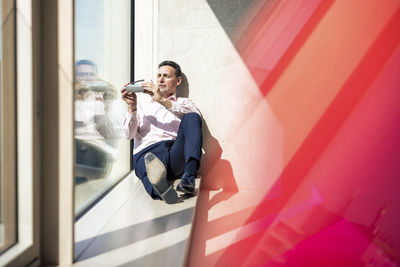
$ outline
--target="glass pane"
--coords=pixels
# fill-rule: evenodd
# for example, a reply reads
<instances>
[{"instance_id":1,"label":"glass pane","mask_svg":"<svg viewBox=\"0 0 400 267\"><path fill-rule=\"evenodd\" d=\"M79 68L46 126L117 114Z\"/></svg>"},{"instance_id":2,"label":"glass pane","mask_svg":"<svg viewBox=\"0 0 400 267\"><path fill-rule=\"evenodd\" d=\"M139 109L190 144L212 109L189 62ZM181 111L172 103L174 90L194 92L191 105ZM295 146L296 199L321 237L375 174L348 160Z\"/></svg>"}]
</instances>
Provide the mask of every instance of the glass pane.
<instances>
[{"instance_id":1,"label":"glass pane","mask_svg":"<svg viewBox=\"0 0 400 267\"><path fill-rule=\"evenodd\" d=\"M121 178L128 173L130 168L129 143L124 137L122 131L122 124L126 110L126 106L120 97L119 89L130 79L130 0L75 0L75 7L75 107L75 150L76 154L75 175L75 214L78 214L87 207Z\"/></svg>"},{"instance_id":2,"label":"glass pane","mask_svg":"<svg viewBox=\"0 0 400 267\"><path fill-rule=\"evenodd\" d=\"M14 80L15 66L14 62L15 58L15 47L14 38L15 34L14 13L14 1L6 0L0 0L0 19L1 23L0 32L0 130L0 209L0 253L16 242L16 184L15 161L15 153L16 149L15 142L15 85Z\"/></svg>"}]
</instances>

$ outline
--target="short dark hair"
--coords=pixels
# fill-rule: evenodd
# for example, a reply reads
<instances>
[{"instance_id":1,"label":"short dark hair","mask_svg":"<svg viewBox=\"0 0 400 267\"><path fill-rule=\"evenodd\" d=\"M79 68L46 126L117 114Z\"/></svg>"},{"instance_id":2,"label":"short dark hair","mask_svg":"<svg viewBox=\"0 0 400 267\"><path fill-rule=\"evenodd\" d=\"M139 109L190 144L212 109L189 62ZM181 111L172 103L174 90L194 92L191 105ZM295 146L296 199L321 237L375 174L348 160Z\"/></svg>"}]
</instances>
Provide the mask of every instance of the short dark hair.
<instances>
[{"instance_id":1,"label":"short dark hair","mask_svg":"<svg viewBox=\"0 0 400 267\"><path fill-rule=\"evenodd\" d=\"M174 68L175 69L175 73L176 77L182 76L181 68L180 67L176 62L172 61L165 61L161 62L158 66L158 68L159 68L163 66L170 66Z\"/></svg>"},{"instance_id":2,"label":"short dark hair","mask_svg":"<svg viewBox=\"0 0 400 267\"><path fill-rule=\"evenodd\" d=\"M96 74L97 72L97 67L95 63L93 61L85 59L81 59L83 60L80 60L76 63L76 67L82 65L88 65L92 66L95 70Z\"/></svg>"},{"instance_id":3,"label":"short dark hair","mask_svg":"<svg viewBox=\"0 0 400 267\"><path fill-rule=\"evenodd\" d=\"M77 65L91 65L95 67L96 67L96 65L93 61L85 59L81 59L83 60L79 60L76 64Z\"/></svg>"}]
</instances>

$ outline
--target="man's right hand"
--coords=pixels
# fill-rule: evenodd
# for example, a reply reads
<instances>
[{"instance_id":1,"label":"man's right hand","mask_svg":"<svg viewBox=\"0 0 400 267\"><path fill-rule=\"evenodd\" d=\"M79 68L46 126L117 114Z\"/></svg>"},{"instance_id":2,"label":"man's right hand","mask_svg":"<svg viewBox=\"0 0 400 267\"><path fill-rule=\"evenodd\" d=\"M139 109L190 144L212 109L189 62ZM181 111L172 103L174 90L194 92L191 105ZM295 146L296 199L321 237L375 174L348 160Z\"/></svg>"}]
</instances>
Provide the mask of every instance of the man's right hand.
<instances>
[{"instance_id":1,"label":"man's right hand","mask_svg":"<svg viewBox=\"0 0 400 267\"><path fill-rule=\"evenodd\" d=\"M130 112L131 113L136 111L137 107L137 97L135 93L126 91L126 88L129 83L126 83L121 90L122 99L127 103L128 108L128 112Z\"/></svg>"}]
</instances>

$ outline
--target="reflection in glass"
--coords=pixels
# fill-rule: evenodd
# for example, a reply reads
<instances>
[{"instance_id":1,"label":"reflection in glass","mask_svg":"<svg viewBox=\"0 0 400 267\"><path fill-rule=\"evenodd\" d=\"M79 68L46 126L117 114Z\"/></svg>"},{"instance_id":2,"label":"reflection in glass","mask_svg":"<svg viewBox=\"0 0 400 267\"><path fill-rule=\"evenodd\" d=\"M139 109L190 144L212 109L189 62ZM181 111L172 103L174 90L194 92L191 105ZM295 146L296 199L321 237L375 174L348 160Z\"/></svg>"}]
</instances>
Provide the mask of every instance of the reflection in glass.
<instances>
[{"instance_id":1,"label":"reflection in glass","mask_svg":"<svg viewBox=\"0 0 400 267\"><path fill-rule=\"evenodd\" d=\"M75 215L79 214L120 179L129 172L129 142L123 138L122 125L126 108L116 88L120 88L130 77L129 68L129 1L125 0L116 1L104 0L75 0L75 9L75 118ZM126 25L115 30L116 25ZM120 44L121 40L127 42Z\"/></svg>"},{"instance_id":2,"label":"reflection in glass","mask_svg":"<svg viewBox=\"0 0 400 267\"><path fill-rule=\"evenodd\" d=\"M96 64L89 60L80 60L76 65L76 82L75 89L76 93L75 100L75 135L76 165L75 176L78 183L86 180L106 177L109 173L116 158L116 146L118 139L118 126L113 124L107 114L106 109L115 98L116 95L115 90L110 84L97 78Z\"/></svg>"}]
</instances>

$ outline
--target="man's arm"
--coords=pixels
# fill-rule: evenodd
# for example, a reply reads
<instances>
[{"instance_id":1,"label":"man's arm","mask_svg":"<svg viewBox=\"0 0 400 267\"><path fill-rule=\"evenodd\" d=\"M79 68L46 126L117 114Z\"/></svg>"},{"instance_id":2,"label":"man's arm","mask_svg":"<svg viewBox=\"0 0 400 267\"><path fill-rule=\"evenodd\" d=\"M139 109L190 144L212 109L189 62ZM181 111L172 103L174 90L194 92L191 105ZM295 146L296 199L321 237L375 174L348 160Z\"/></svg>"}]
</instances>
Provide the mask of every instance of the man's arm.
<instances>
[{"instance_id":1,"label":"man's arm","mask_svg":"<svg viewBox=\"0 0 400 267\"><path fill-rule=\"evenodd\" d=\"M125 115L125 118L122 126L124 134L127 139L133 139L135 136L137 132L138 121L137 117L137 113L135 110L133 113L129 112Z\"/></svg>"},{"instance_id":2,"label":"man's arm","mask_svg":"<svg viewBox=\"0 0 400 267\"><path fill-rule=\"evenodd\" d=\"M151 82L145 82L141 84L144 89L145 89L144 93L146 93L150 95L154 101L155 101L162 105L167 109L174 113L177 113L181 115L186 114L191 112L195 112L201 116L201 115L199 111L191 100L187 98L180 98L179 97L177 101L172 101L163 95L161 93L157 85L156 85Z\"/></svg>"},{"instance_id":3,"label":"man's arm","mask_svg":"<svg viewBox=\"0 0 400 267\"><path fill-rule=\"evenodd\" d=\"M137 97L135 93L130 92L126 91L126 86L130 83L126 84L125 84L121 90L122 99L127 103L127 107L128 111L125 117L123 124L123 131L127 139L133 139L137 132L138 121L137 116Z\"/></svg>"},{"instance_id":4,"label":"man's arm","mask_svg":"<svg viewBox=\"0 0 400 267\"><path fill-rule=\"evenodd\" d=\"M178 98L176 102L169 101L171 102L171 108L169 108L170 111L176 113L183 115L189 113L193 112L199 114L201 117L201 113L200 112L195 105L193 101L187 98Z\"/></svg>"},{"instance_id":5,"label":"man's arm","mask_svg":"<svg viewBox=\"0 0 400 267\"><path fill-rule=\"evenodd\" d=\"M165 107L165 108L170 109L172 106L172 101L169 100L169 99L161 97L160 99L156 100L154 101L156 101Z\"/></svg>"}]
</instances>

